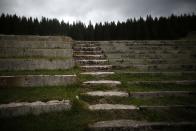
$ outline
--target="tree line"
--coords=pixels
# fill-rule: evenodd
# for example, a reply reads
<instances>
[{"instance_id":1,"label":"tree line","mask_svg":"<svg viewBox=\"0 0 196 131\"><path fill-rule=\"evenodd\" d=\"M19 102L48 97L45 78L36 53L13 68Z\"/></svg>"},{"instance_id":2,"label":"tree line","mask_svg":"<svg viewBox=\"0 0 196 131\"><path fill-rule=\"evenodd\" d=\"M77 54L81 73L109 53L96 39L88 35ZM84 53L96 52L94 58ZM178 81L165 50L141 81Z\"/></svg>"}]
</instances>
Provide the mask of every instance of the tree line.
<instances>
[{"instance_id":1,"label":"tree line","mask_svg":"<svg viewBox=\"0 0 196 131\"><path fill-rule=\"evenodd\" d=\"M27 35L64 35L69 36L77 40L146 40L153 39L151 40L162 39L178 39L185 36L192 31L196 31L196 14L186 14L178 16L176 15L172 15L168 17L153 17L149 14L145 19L141 17L138 19L132 18L134 19L128 19L123 22L112 22L96 23L94 26L91 22L87 25L80 21L75 22L71 23L66 22L55 19L50 19L43 16L39 21L38 18L26 17L25 16L21 17L16 15L1 14L0 19L0 34L4 34Z\"/></svg>"}]
</instances>

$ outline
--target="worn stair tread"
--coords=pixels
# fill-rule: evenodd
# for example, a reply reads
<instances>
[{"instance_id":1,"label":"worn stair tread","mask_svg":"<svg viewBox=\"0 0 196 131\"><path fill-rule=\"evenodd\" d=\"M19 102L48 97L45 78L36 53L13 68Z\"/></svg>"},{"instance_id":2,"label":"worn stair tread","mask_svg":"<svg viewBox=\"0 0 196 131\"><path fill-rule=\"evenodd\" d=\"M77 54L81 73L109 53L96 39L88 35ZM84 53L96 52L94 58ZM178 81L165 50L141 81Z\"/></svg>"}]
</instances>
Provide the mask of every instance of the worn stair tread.
<instances>
[{"instance_id":1,"label":"worn stair tread","mask_svg":"<svg viewBox=\"0 0 196 131\"><path fill-rule=\"evenodd\" d=\"M0 107L0 116L4 117L8 117L24 115L29 114L35 114L35 115L47 112L56 111L68 110L71 109L71 105L70 100L50 100L52 101L44 102L39 101L33 102L14 102L6 104L1 104Z\"/></svg>"},{"instance_id":2,"label":"worn stair tread","mask_svg":"<svg viewBox=\"0 0 196 131\"><path fill-rule=\"evenodd\" d=\"M85 54L83 55L73 55L76 57L96 57L94 58L99 57L103 57L105 55L99 54L101 55L89 54Z\"/></svg>"},{"instance_id":3,"label":"worn stair tread","mask_svg":"<svg viewBox=\"0 0 196 131\"><path fill-rule=\"evenodd\" d=\"M86 95L93 96L114 96L123 97L127 97L130 95L126 92L114 91L94 91L85 93Z\"/></svg>"},{"instance_id":4,"label":"worn stair tread","mask_svg":"<svg viewBox=\"0 0 196 131\"><path fill-rule=\"evenodd\" d=\"M99 54L103 53L101 50L97 51L92 50L94 51L75 51L72 53L77 54L95 54L95 53Z\"/></svg>"},{"instance_id":5,"label":"worn stair tread","mask_svg":"<svg viewBox=\"0 0 196 131\"><path fill-rule=\"evenodd\" d=\"M134 130L138 129L143 130L149 130L156 129L154 130L165 128L163 127L167 128L171 127L176 128L185 127L183 128L191 126L193 128L192 126L196 127L196 122L192 121L173 122L155 122L139 121L129 120L125 120L121 119L123 120L119 120L103 121L98 122L89 125L89 129L92 131L94 130L98 131L109 130L124 130L122 131L129 130Z\"/></svg>"},{"instance_id":6,"label":"worn stair tread","mask_svg":"<svg viewBox=\"0 0 196 131\"><path fill-rule=\"evenodd\" d=\"M183 96L196 95L196 92L194 91L150 91L148 92L129 92L129 96L132 97L137 97L135 98L139 97L137 98L144 97L154 97L169 96Z\"/></svg>"},{"instance_id":7,"label":"worn stair tread","mask_svg":"<svg viewBox=\"0 0 196 131\"><path fill-rule=\"evenodd\" d=\"M95 81L97 80L94 80L90 81L86 81L82 83L85 84L111 84L109 83L114 84L121 84L121 82L120 81L106 80L99 80Z\"/></svg>"},{"instance_id":8,"label":"worn stair tread","mask_svg":"<svg viewBox=\"0 0 196 131\"><path fill-rule=\"evenodd\" d=\"M111 75L116 73L113 72L83 72L79 74L86 75L96 75L94 76L99 75Z\"/></svg>"},{"instance_id":9,"label":"worn stair tread","mask_svg":"<svg viewBox=\"0 0 196 131\"><path fill-rule=\"evenodd\" d=\"M132 75L137 74L135 75L140 74L196 74L196 71L177 71L179 72L175 71L173 72L159 71L151 71L141 72L143 71L139 72L133 72L135 71L131 72L129 72L125 71L127 72L123 71L118 71L117 69L117 73L124 74L134 74Z\"/></svg>"},{"instance_id":10,"label":"worn stair tread","mask_svg":"<svg viewBox=\"0 0 196 131\"><path fill-rule=\"evenodd\" d=\"M85 59L81 60L77 60L75 61L82 62L108 62L108 60L106 59L93 59L91 60Z\"/></svg>"},{"instance_id":11,"label":"worn stair tread","mask_svg":"<svg viewBox=\"0 0 196 131\"><path fill-rule=\"evenodd\" d=\"M166 109L164 110L173 109L194 109L195 110L196 109L196 105L162 105L154 106L143 105L139 106L139 109L142 110L163 110Z\"/></svg>"},{"instance_id":12,"label":"worn stair tread","mask_svg":"<svg viewBox=\"0 0 196 131\"><path fill-rule=\"evenodd\" d=\"M91 69L88 71L92 70L96 70L101 69L99 70L104 69L111 69L112 67L112 65L85 65L83 66L79 66L83 69Z\"/></svg>"},{"instance_id":13,"label":"worn stair tread","mask_svg":"<svg viewBox=\"0 0 196 131\"><path fill-rule=\"evenodd\" d=\"M96 104L94 105L89 105L89 109L92 110L138 110L139 108L137 106L131 105L115 104Z\"/></svg>"}]
</instances>

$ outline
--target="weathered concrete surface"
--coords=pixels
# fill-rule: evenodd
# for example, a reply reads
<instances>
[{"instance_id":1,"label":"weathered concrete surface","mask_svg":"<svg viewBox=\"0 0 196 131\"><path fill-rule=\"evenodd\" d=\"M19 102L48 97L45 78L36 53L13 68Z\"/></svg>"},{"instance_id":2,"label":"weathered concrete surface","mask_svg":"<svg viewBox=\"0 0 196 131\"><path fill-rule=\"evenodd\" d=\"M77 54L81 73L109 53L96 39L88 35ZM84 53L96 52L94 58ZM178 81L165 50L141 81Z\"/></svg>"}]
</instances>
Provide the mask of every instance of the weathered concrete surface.
<instances>
[{"instance_id":1,"label":"weathered concrete surface","mask_svg":"<svg viewBox=\"0 0 196 131\"><path fill-rule=\"evenodd\" d=\"M67 42L71 42L73 41L71 37L63 36L45 36L29 35L0 35L0 40L10 40L25 41L60 41Z\"/></svg>"},{"instance_id":2,"label":"weathered concrete surface","mask_svg":"<svg viewBox=\"0 0 196 131\"><path fill-rule=\"evenodd\" d=\"M116 70L117 73L121 74L136 75L142 75L140 76L145 75L152 75L150 76L157 75L172 75L176 76L183 75L187 75L190 74L188 75L196 74L196 71L173 71L167 72L169 71L163 72L158 71L150 72L139 72L135 71L129 72L131 71L126 71Z\"/></svg>"},{"instance_id":3,"label":"weathered concrete surface","mask_svg":"<svg viewBox=\"0 0 196 131\"><path fill-rule=\"evenodd\" d=\"M102 55L98 55L94 54L96 55L92 54L86 54L88 55L84 54L85 55L81 54L83 55L74 55L74 58L79 59L101 59L105 58L105 56L101 54Z\"/></svg>"},{"instance_id":4,"label":"weathered concrete surface","mask_svg":"<svg viewBox=\"0 0 196 131\"><path fill-rule=\"evenodd\" d=\"M71 104L69 100L64 100L60 101L56 100L50 100L52 101L44 102L38 101L30 103L28 102L15 103L3 104L0 105L0 117L11 117L30 114L38 115L42 113L46 113L50 112L59 111L70 110L71 108Z\"/></svg>"},{"instance_id":5,"label":"weathered concrete surface","mask_svg":"<svg viewBox=\"0 0 196 131\"><path fill-rule=\"evenodd\" d=\"M87 75L98 76L103 76L116 74L113 72L83 72L79 74L83 75Z\"/></svg>"},{"instance_id":6,"label":"weathered concrete surface","mask_svg":"<svg viewBox=\"0 0 196 131\"><path fill-rule=\"evenodd\" d=\"M76 60L76 63L79 63L81 65L94 65L92 64L97 65L101 65L108 64L108 60L104 59L100 59L96 60L97 59L92 60L88 60L82 59L84 60Z\"/></svg>"},{"instance_id":7,"label":"weathered concrete surface","mask_svg":"<svg viewBox=\"0 0 196 131\"><path fill-rule=\"evenodd\" d=\"M74 54L76 54L80 55L78 54L83 55L81 54L85 55L83 54L89 54L98 55L102 54L102 51L74 51Z\"/></svg>"},{"instance_id":8,"label":"weathered concrete surface","mask_svg":"<svg viewBox=\"0 0 196 131\"><path fill-rule=\"evenodd\" d=\"M154 71L158 70L162 71L177 70L195 71L196 69L196 63L195 59L196 53L196 46L195 41L103 41L99 42L99 41L95 43L98 43L104 52L106 56L109 60L110 64L112 64L114 68L136 68L141 71Z\"/></svg>"},{"instance_id":9,"label":"weathered concrete surface","mask_svg":"<svg viewBox=\"0 0 196 131\"><path fill-rule=\"evenodd\" d=\"M100 71L105 70L103 71L108 70L112 69L112 65L83 65L85 66L80 66L83 71Z\"/></svg>"},{"instance_id":10,"label":"weathered concrete surface","mask_svg":"<svg viewBox=\"0 0 196 131\"><path fill-rule=\"evenodd\" d=\"M196 80L164 80L166 81L162 80L160 81L131 81L127 83L130 84L182 84L183 85L196 84Z\"/></svg>"},{"instance_id":11,"label":"weathered concrete surface","mask_svg":"<svg viewBox=\"0 0 196 131\"><path fill-rule=\"evenodd\" d=\"M192 91L152 91L150 92L131 92L129 93L129 97L140 98L154 97L158 97L173 96L189 96L193 95L196 96L196 92Z\"/></svg>"},{"instance_id":12,"label":"weathered concrete surface","mask_svg":"<svg viewBox=\"0 0 196 131\"><path fill-rule=\"evenodd\" d=\"M89 105L89 109L92 110L139 110L139 108L138 107L133 105L129 105L115 104L98 104L94 105Z\"/></svg>"},{"instance_id":13,"label":"weathered concrete surface","mask_svg":"<svg viewBox=\"0 0 196 131\"><path fill-rule=\"evenodd\" d=\"M106 80L99 80L95 81L87 81L83 82L83 85L92 86L103 85L107 86L114 87L121 84L121 82L120 81Z\"/></svg>"},{"instance_id":14,"label":"weathered concrete surface","mask_svg":"<svg viewBox=\"0 0 196 131\"><path fill-rule=\"evenodd\" d=\"M195 110L196 109L196 105L175 105L161 106L147 106L143 105L138 107L140 108L138 109L143 110L151 110L156 111L154 110L158 111L169 110L184 109L190 109Z\"/></svg>"},{"instance_id":15,"label":"weathered concrete surface","mask_svg":"<svg viewBox=\"0 0 196 131\"><path fill-rule=\"evenodd\" d=\"M127 97L130 95L126 92L114 91L94 91L85 93L86 95L93 96L107 96L105 97L112 96L123 97Z\"/></svg>"},{"instance_id":16,"label":"weathered concrete surface","mask_svg":"<svg viewBox=\"0 0 196 131\"><path fill-rule=\"evenodd\" d=\"M64 86L70 84L76 83L77 82L77 78L76 75L25 75L23 76L0 76L0 87L4 88L5 87L27 87L44 86Z\"/></svg>"},{"instance_id":17,"label":"weathered concrete surface","mask_svg":"<svg viewBox=\"0 0 196 131\"><path fill-rule=\"evenodd\" d=\"M38 49L22 48L0 48L0 57L8 57L12 58L13 56L13 58L18 57L63 57L72 58L73 54L73 52L71 48L69 49L61 49L63 48L59 49Z\"/></svg>"},{"instance_id":18,"label":"weathered concrete surface","mask_svg":"<svg viewBox=\"0 0 196 131\"><path fill-rule=\"evenodd\" d=\"M64 49L71 49L72 45L71 47L72 42L68 42L56 41L25 41L9 40L0 40L0 48L22 48L37 49L61 49L59 48Z\"/></svg>"},{"instance_id":19,"label":"weathered concrete surface","mask_svg":"<svg viewBox=\"0 0 196 131\"><path fill-rule=\"evenodd\" d=\"M73 52L72 47L73 41L70 37L60 36L38 36L8 35L0 35L0 70L26 70L47 69L66 69L71 68L76 64L73 60Z\"/></svg>"},{"instance_id":20,"label":"weathered concrete surface","mask_svg":"<svg viewBox=\"0 0 196 131\"><path fill-rule=\"evenodd\" d=\"M0 59L0 70L30 70L47 69L68 69L74 67L75 63L74 63L73 59L67 59L63 60L49 59L30 59L32 58L24 59L9 59L5 58L7 59Z\"/></svg>"},{"instance_id":21,"label":"weathered concrete surface","mask_svg":"<svg viewBox=\"0 0 196 131\"><path fill-rule=\"evenodd\" d=\"M189 129L187 130L192 130L196 129L196 122L150 122L142 121L124 120L113 120L111 121L103 121L94 123L89 125L89 131L156 131L165 130L163 131L170 130L177 130L182 131Z\"/></svg>"}]
</instances>

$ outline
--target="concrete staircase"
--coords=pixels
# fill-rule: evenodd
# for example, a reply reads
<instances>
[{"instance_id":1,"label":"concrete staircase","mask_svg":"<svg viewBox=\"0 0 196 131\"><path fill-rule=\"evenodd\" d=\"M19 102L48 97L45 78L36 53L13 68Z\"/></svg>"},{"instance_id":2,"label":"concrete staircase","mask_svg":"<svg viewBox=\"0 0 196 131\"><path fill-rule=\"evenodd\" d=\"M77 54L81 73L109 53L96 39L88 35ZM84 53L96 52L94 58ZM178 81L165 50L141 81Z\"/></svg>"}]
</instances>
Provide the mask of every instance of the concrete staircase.
<instances>
[{"instance_id":1,"label":"concrete staircase","mask_svg":"<svg viewBox=\"0 0 196 131\"><path fill-rule=\"evenodd\" d=\"M195 61L191 59L189 53L193 53L194 48L188 53L185 54L187 59L182 62L180 59L181 50L183 45L179 45L181 48L173 47L177 45L167 44L163 45L159 44L151 44L151 45L143 43L139 45L126 43L127 42L116 44L119 42L114 42L115 44L103 42L76 42L74 46L74 57L77 64L83 72L80 73L81 76L91 76L94 80L83 81L82 85L91 90L81 94L81 99L87 97L87 101L86 99L83 100L87 103L89 111L96 112L114 112L118 113L127 112L132 113L146 111L153 111L161 112L166 110L168 111L183 110L188 109L194 111L196 107L195 105L183 105L179 104L163 105L138 105L122 102L133 99L159 99L169 97L196 97L196 91L180 91L176 90L170 91L165 90L161 91L146 91L138 92L140 91L131 92L122 89L122 81L118 80L110 80L111 76L116 75L114 71L121 75L123 74L133 76L147 75L151 76L156 75L174 75L172 76L187 74L195 74ZM171 122L167 121L163 122L157 122L135 121L130 118L129 120L124 120L120 118L115 118L115 120L103 121L97 122L93 124L89 124L89 130L96 131L123 130L154 130L158 129L165 130L179 129L179 130L187 128L195 129L196 125L195 122L187 121ZM152 81L146 80L139 81L135 80L126 82L129 86L134 86L138 84L164 84L168 85L172 84L181 85L191 85L195 84L194 78L190 80L168 80ZM123 69L132 68L137 68L136 71L127 71ZM164 48L168 49L169 53L164 51L160 53ZM172 72L169 70L177 69L177 72ZM158 59L152 58L158 54ZM101 89L97 89L96 86L101 87ZM168 54L171 55L168 60ZM118 103L118 99L123 101L119 102ZM125 53L129 53L128 57ZM176 48L178 51L174 52ZM115 70L111 68L114 66ZM115 48L112 47L114 44ZM153 66L154 63L156 67ZM117 99L117 102L114 100ZM175 56L177 53L177 57ZM102 88L106 87L106 89ZM126 46L122 45L125 44ZM174 56L176 59L175 61Z\"/></svg>"},{"instance_id":2,"label":"concrete staircase","mask_svg":"<svg viewBox=\"0 0 196 131\"><path fill-rule=\"evenodd\" d=\"M114 74L114 72L111 72L112 66L113 65L110 65L108 60L104 53L101 49L99 44L96 44L89 42L80 43L76 41L73 47L74 52L74 56L76 63L81 69L83 72L79 73L82 75L102 76L105 75L103 76ZM92 80L90 81L84 81L82 84L86 86L95 86L100 85L115 86L120 84L122 83L118 81L108 80Z\"/></svg>"}]
</instances>

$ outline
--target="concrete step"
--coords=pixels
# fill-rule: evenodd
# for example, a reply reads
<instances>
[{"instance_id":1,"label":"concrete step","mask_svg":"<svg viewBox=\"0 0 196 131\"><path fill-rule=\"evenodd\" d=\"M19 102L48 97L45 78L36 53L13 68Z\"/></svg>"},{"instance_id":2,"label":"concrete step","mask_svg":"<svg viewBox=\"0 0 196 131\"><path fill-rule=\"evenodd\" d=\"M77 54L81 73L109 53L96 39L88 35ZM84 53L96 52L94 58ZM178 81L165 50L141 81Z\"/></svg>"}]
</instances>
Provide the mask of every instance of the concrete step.
<instances>
[{"instance_id":1,"label":"concrete step","mask_svg":"<svg viewBox=\"0 0 196 131\"><path fill-rule=\"evenodd\" d=\"M196 64L190 63L192 64L148 64L140 65L134 64L130 64L116 63L110 62L113 66L113 67L117 69L122 68L132 68L137 69L141 71L196 71Z\"/></svg>"},{"instance_id":2,"label":"concrete step","mask_svg":"<svg viewBox=\"0 0 196 131\"><path fill-rule=\"evenodd\" d=\"M130 54L122 53L110 54L104 51L108 58L113 59L130 59L128 58L135 59L176 59L174 58L179 59L184 59L189 58L187 59L195 58L195 53L191 53L191 52L184 54L186 53L182 54L160 54L162 53L154 54Z\"/></svg>"},{"instance_id":3,"label":"concrete step","mask_svg":"<svg viewBox=\"0 0 196 131\"><path fill-rule=\"evenodd\" d=\"M96 43L76 43L72 45L75 47L89 47L100 46L100 44Z\"/></svg>"},{"instance_id":4,"label":"concrete step","mask_svg":"<svg viewBox=\"0 0 196 131\"><path fill-rule=\"evenodd\" d=\"M109 121L102 121L94 123L89 125L89 131L145 131L155 131L160 130L158 131L164 130L162 131L171 130L176 130L183 131L189 129L187 130L192 130L196 129L196 122L192 121L188 122L152 122L142 121L124 120L113 120Z\"/></svg>"},{"instance_id":5,"label":"concrete step","mask_svg":"<svg viewBox=\"0 0 196 131\"><path fill-rule=\"evenodd\" d=\"M54 100L50 100L52 101L44 102L38 101L29 103L29 102L12 103L6 104L1 104L0 107L0 117L10 117L23 115L32 114L38 115L38 114L50 112L59 111L70 110L71 108L71 104L69 100L60 100L62 101Z\"/></svg>"},{"instance_id":6,"label":"concrete step","mask_svg":"<svg viewBox=\"0 0 196 131\"><path fill-rule=\"evenodd\" d=\"M154 97L158 97L173 96L192 96L192 95L196 96L196 92L192 91L152 91L150 92L131 92L129 93L129 97L140 98Z\"/></svg>"},{"instance_id":7,"label":"concrete step","mask_svg":"<svg viewBox=\"0 0 196 131\"><path fill-rule=\"evenodd\" d=\"M81 65L104 65L109 63L110 62L106 59L96 59L98 60L94 59L92 60L88 60L82 59L84 60L76 60L76 64L77 63Z\"/></svg>"},{"instance_id":8,"label":"concrete step","mask_svg":"<svg viewBox=\"0 0 196 131\"><path fill-rule=\"evenodd\" d=\"M185 85L196 84L196 80L164 80L166 81L163 80L161 81L131 81L127 83L130 84L178 84Z\"/></svg>"},{"instance_id":9,"label":"concrete step","mask_svg":"<svg viewBox=\"0 0 196 131\"><path fill-rule=\"evenodd\" d=\"M87 81L83 82L83 85L91 86L95 86L100 85L109 86L113 87L121 84L121 82L120 81L106 80L99 80L97 81Z\"/></svg>"},{"instance_id":10,"label":"concrete step","mask_svg":"<svg viewBox=\"0 0 196 131\"><path fill-rule=\"evenodd\" d=\"M99 55L90 54L86 55L74 55L74 58L77 59L104 59L105 57L103 54Z\"/></svg>"},{"instance_id":11,"label":"concrete step","mask_svg":"<svg viewBox=\"0 0 196 131\"><path fill-rule=\"evenodd\" d=\"M79 74L83 75L87 75L98 76L104 76L116 74L113 72L83 72Z\"/></svg>"},{"instance_id":12,"label":"concrete step","mask_svg":"<svg viewBox=\"0 0 196 131\"><path fill-rule=\"evenodd\" d=\"M84 66L80 66L83 71L106 71L112 69L112 65L88 65Z\"/></svg>"},{"instance_id":13,"label":"concrete step","mask_svg":"<svg viewBox=\"0 0 196 131\"><path fill-rule=\"evenodd\" d=\"M135 76L140 75L186 75L191 74L189 75L196 74L196 71L173 71L169 72L165 71L152 71L146 72L148 71L142 72L144 71L139 72L133 71L134 72L127 71L115 70L116 73L122 74L133 75L137 75Z\"/></svg>"},{"instance_id":14,"label":"concrete step","mask_svg":"<svg viewBox=\"0 0 196 131\"><path fill-rule=\"evenodd\" d=\"M92 110L138 110L139 108L133 105L129 105L115 104L97 104L95 105L89 105L89 109Z\"/></svg>"},{"instance_id":15,"label":"concrete step","mask_svg":"<svg viewBox=\"0 0 196 131\"><path fill-rule=\"evenodd\" d=\"M101 96L101 97L103 96L106 97L104 96L108 97L112 96L123 97L128 97L129 95L130 94L126 92L116 91L94 91L90 92L84 93L85 95L92 96Z\"/></svg>"},{"instance_id":16,"label":"concrete step","mask_svg":"<svg viewBox=\"0 0 196 131\"><path fill-rule=\"evenodd\" d=\"M166 106L168 105L164 106L147 106L143 105L138 107L140 108L138 109L143 110L154 110L158 111L169 110L184 109L190 109L195 110L196 109L196 105L170 105Z\"/></svg>"},{"instance_id":17,"label":"concrete step","mask_svg":"<svg viewBox=\"0 0 196 131\"><path fill-rule=\"evenodd\" d=\"M85 55L89 54L100 55L103 53L100 49L100 51L74 51L73 53L76 55L84 55L87 54Z\"/></svg>"},{"instance_id":18,"label":"concrete step","mask_svg":"<svg viewBox=\"0 0 196 131\"><path fill-rule=\"evenodd\" d=\"M101 49L101 48L97 46L92 46L94 47L74 47L73 50L76 51L100 51Z\"/></svg>"},{"instance_id":19,"label":"concrete step","mask_svg":"<svg viewBox=\"0 0 196 131\"><path fill-rule=\"evenodd\" d=\"M189 58L187 57L186 59L182 58L163 59L132 59L128 58L124 59L110 59L110 62L113 63L118 63L128 65L146 65L161 64L183 64L181 65L186 64L184 65L189 64L196 63L196 60L191 58Z\"/></svg>"}]
</instances>

